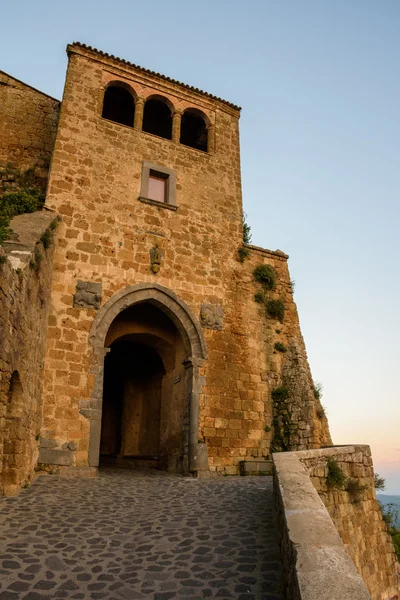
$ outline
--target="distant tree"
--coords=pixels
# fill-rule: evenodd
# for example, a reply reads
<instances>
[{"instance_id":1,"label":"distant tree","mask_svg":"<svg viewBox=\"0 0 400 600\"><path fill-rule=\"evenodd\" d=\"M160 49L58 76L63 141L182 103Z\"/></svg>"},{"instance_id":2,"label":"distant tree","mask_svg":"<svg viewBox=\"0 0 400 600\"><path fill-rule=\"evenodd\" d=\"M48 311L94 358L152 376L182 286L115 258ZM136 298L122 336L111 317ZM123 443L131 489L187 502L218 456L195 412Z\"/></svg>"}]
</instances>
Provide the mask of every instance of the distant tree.
<instances>
[{"instance_id":1,"label":"distant tree","mask_svg":"<svg viewBox=\"0 0 400 600\"><path fill-rule=\"evenodd\" d=\"M390 503L386 505L378 501L382 515L384 521L387 527L387 531L391 536L397 559L400 563L400 529L396 525L398 518L399 514L394 504Z\"/></svg>"},{"instance_id":2,"label":"distant tree","mask_svg":"<svg viewBox=\"0 0 400 600\"><path fill-rule=\"evenodd\" d=\"M385 479L378 474L379 473L374 473L374 485L376 490L381 490L381 491L385 489Z\"/></svg>"},{"instance_id":3,"label":"distant tree","mask_svg":"<svg viewBox=\"0 0 400 600\"><path fill-rule=\"evenodd\" d=\"M243 217L243 242L248 244L251 243L252 236L251 232L251 228L246 219L247 219L247 216L244 212Z\"/></svg>"}]
</instances>

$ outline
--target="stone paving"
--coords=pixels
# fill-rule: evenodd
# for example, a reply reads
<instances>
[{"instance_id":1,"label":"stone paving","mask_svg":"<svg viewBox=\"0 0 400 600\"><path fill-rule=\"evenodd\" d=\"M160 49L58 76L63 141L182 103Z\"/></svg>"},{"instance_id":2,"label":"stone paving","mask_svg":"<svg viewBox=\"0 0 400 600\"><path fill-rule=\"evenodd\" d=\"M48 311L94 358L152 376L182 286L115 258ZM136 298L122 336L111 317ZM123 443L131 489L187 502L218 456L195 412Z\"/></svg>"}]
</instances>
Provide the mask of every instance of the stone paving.
<instances>
[{"instance_id":1,"label":"stone paving","mask_svg":"<svg viewBox=\"0 0 400 600\"><path fill-rule=\"evenodd\" d=\"M95 479L64 479L53 476L41 476L17 497L0 499L0 600L43 600L51 598L86 599L145 599L164 600L175 599L234 598L240 600L282 600L281 564L273 508L271 477L226 477L207 479L196 479L157 472L107 468Z\"/></svg>"}]
</instances>

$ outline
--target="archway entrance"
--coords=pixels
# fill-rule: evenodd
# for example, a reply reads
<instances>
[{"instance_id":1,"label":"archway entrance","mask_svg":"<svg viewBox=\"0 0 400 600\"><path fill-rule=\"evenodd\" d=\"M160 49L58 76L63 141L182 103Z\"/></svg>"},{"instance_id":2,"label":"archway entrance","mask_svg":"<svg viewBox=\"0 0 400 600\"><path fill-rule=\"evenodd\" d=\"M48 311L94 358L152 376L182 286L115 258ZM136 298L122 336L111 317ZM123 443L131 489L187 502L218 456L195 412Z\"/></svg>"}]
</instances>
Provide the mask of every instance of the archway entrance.
<instances>
[{"instance_id":1,"label":"archway entrance","mask_svg":"<svg viewBox=\"0 0 400 600\"><path fill-rule=\"evenodd\" d=\"M98 466L100 455L126 460L154 460L155 465L173 472L194 472L208 469L206 444L199 444L199 406L204 379L200 370L206 355L206 346L199 324L187 305L168 289L156 284L138 284L119 291L100 309L92 327L89 340L93 348L93 372L96 378L89 409L83 408L82 414L90 419L89 466Z\"/></svg>"},{"instance_id":2,"label":"archway entrance","mask_svg":"<svg viewBox=\"0 0 400 600\"><path fill-rule=\"evenodd\" d=\"M151 303L140 303L127 308L113 320L106 337L106 345L109 349L105 359L102 417L100 448L100 461L105 462L116 461L120 463L141 465L182 472L188 469L186 457L188 452L189 406L185 388L184 346L179 332L169 317Z\"/></svg>"}]
</instances>

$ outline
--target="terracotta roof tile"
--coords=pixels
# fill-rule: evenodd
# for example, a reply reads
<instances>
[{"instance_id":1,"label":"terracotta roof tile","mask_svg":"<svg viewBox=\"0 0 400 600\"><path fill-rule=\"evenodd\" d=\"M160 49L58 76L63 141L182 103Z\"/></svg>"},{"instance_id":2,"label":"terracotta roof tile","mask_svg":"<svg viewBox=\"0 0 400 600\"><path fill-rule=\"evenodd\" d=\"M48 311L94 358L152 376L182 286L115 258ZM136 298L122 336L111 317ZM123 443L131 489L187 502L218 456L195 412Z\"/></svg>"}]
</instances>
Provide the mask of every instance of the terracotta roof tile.
<instances>
[{"instance_id":1,"label":"terracotta roof tile","mask_svg":"<svg viewBox=\"0 0 400 600\"><path fill-rule=\"evenodd\" d=\"M152 75L180 86L203 95L211 99L219 101L236 110L240 111L241 107L194 87L183 83L164 75L139 66L126 60L104 52L80 42L74 42L70 45L81 48L105 57L109 58L115 61L134 68L144 73ZM69 47L67 46L67 52Z\"/></svg>"}]
</instances>

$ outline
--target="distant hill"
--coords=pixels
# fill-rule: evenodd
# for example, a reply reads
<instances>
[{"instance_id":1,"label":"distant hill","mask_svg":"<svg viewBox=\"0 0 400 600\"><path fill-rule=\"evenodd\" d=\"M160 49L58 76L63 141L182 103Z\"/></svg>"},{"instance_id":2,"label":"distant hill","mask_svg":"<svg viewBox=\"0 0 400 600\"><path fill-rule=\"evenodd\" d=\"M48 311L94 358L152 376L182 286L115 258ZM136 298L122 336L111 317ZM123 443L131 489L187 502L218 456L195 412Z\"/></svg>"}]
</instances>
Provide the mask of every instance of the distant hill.
<instances>
[{"instance_id":1,"label":"distant hill","mask_svg":"<svg viewBox=\"0 0 400 600\"><path fill-rule=\"evenodd\" d=\"M397 527L400 527L400 496L398 495L377 494L376 496L378 501L385 505L389 504L393 504L396 510L398 511L399 515L397 521Z\"/></svg>"}]
</instances>

